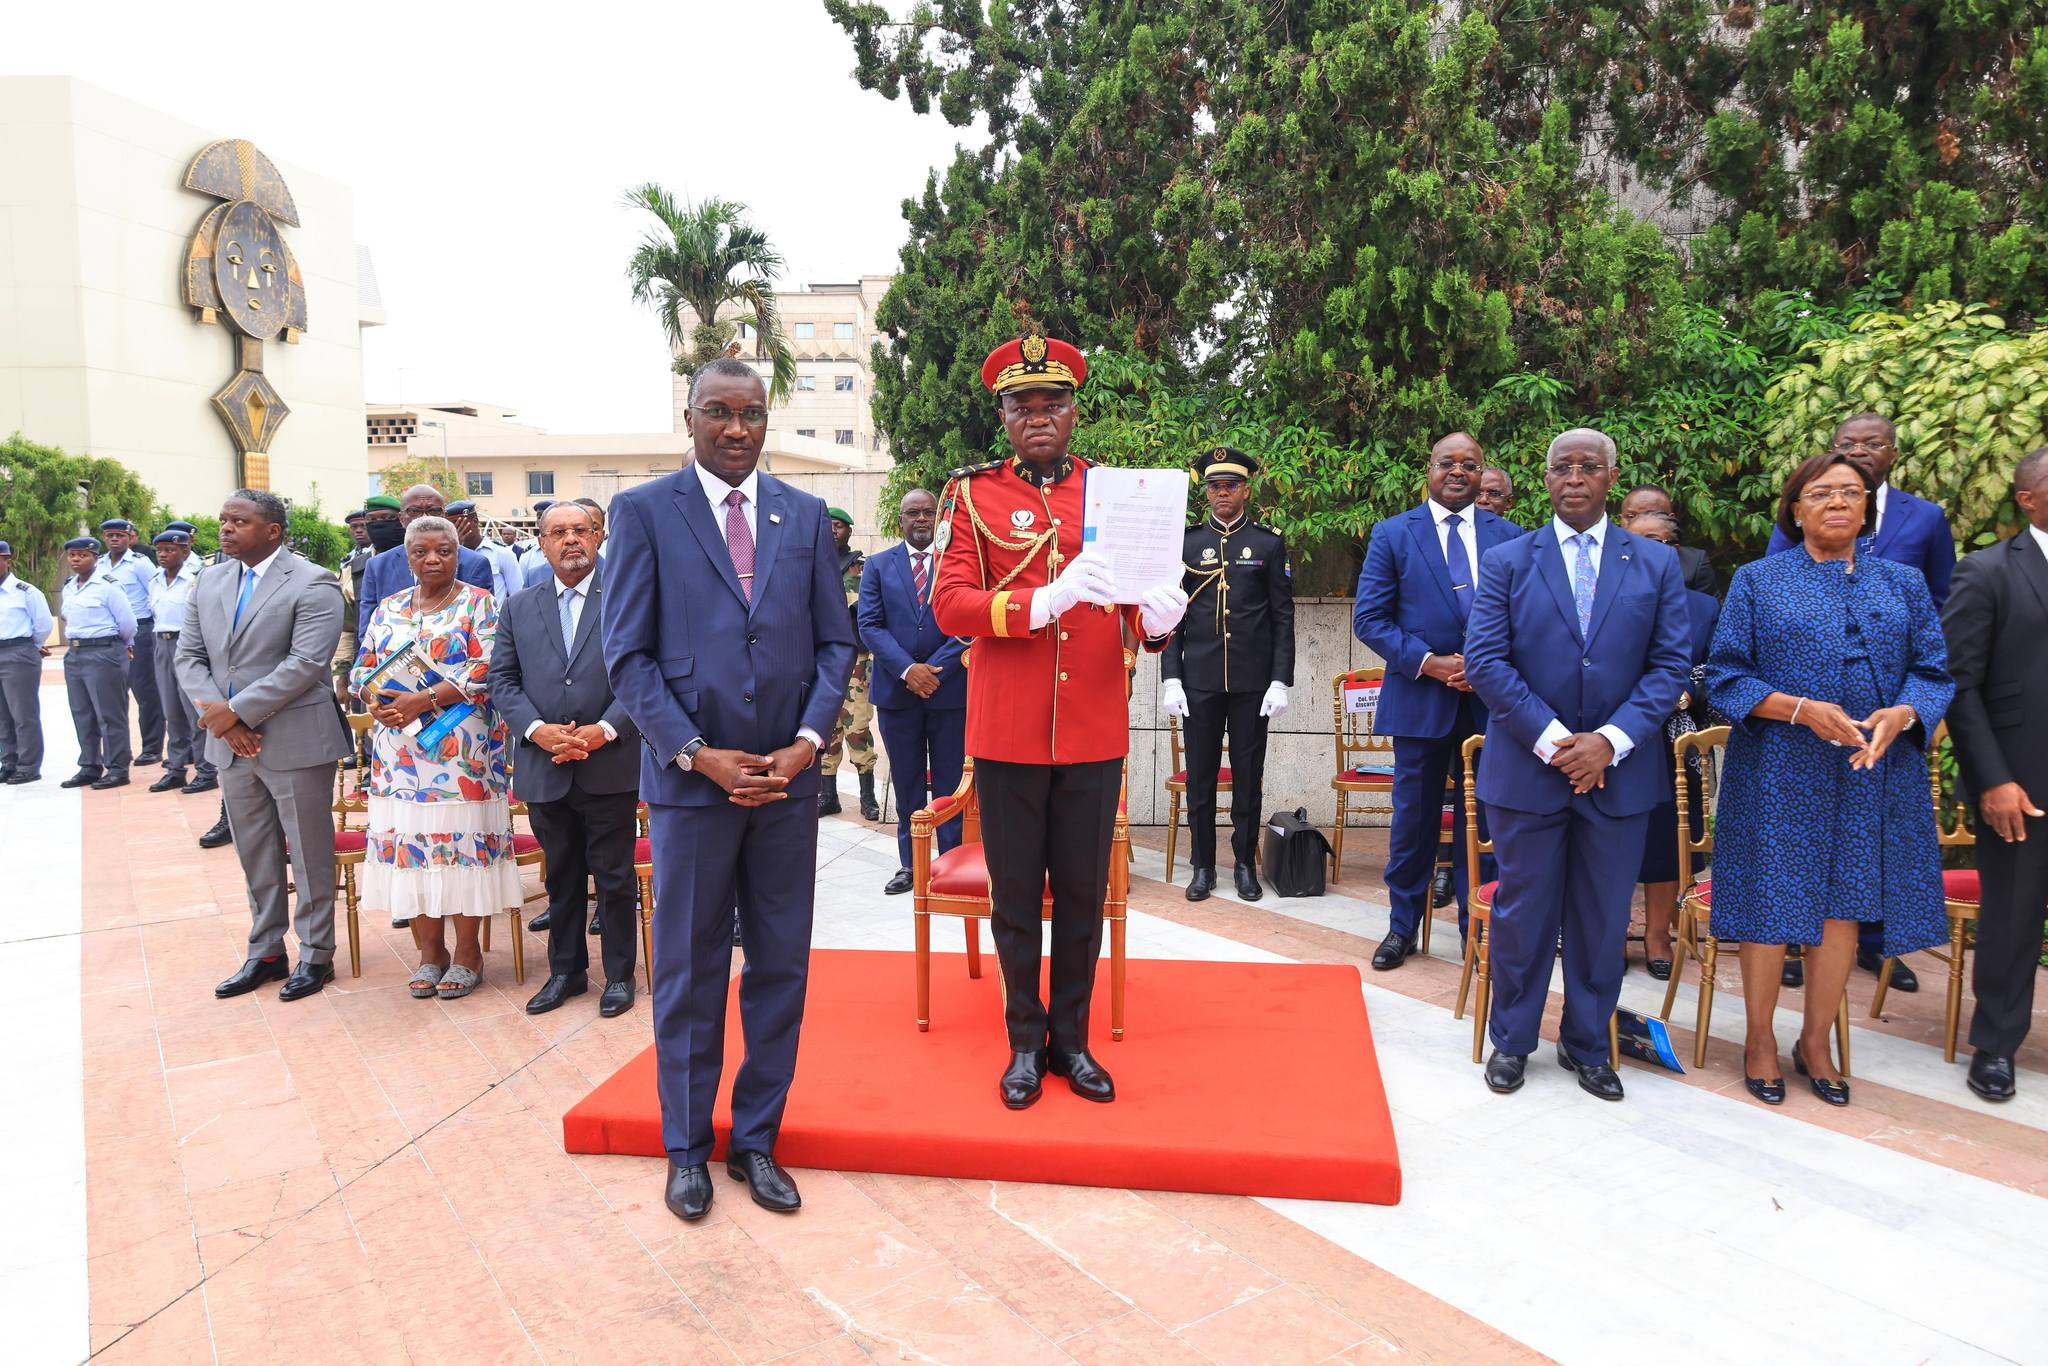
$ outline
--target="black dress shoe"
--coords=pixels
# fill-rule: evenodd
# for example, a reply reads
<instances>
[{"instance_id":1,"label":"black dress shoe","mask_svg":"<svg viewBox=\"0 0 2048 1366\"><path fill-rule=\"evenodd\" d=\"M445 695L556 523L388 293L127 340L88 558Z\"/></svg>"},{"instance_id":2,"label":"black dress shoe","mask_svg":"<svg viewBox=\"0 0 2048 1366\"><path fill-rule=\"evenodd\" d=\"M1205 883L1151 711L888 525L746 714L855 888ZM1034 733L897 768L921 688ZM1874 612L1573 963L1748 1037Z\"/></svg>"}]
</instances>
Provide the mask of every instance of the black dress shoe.
<instances>
[{"instance_id":1,"label":"black dress shoe","mask_svg":"<svg viewBox=\"0 0 2048 1366\"><path fill-rule=\"evenodd\" d=\"M1239 898L1245 901L1257 901L1263 896L1263 890L1252 868L1245 865L1238 865L1235 870L1235 884Z\"/></svg>"},{"instance_id":2,"label":"black dress shoe","mask_svg":"<svg viewBox=\"0 0 2048 1366\"><path fill-rule=\"evenodd\" d=\"M1784 1102L1786 1095L1785 1083L1782 1077L1769 1081L1745 1075L1744 1080L1746 1088L1752 1096L1761 1102L1773 1106L1780 1105Z\"/></svg>"},{"instance_id":3,"label":"black dress shoe","mask_svg":"<svg viewBox=\"0 0 2048 1366\"><path fill-rule=\"evenodd\" d=\"M547 933L551 924L551 911L544 911L526 923L526 930L536 933Z\"/></svg>"},{"instance_id":4,"label":"black dress shoe","mask_svg":"<svg viewBox=\"0 0 2048 1366\"><path fill-rule=\"evenodd\" d=\"M602 1017L613 1018L626 1012L632 1006L634 999L634 985L629 981L607 981L600 998L600 1013Z\"/></svg>"},{"instance_id":5,"label":"black dress shoe","mask_svg":"<svg viewBox=\"0 0 2048 1366\"><path fill-rule=\"evenodd\" d=\"M0 767L0 784L11 782L17 770L14 765L8 765L4 767Z\"/></svg>"},{"instance_id":6,"label":"black dress shoe","mask_svg":"<svg viewBox=\"0 0 2048 1366\"><path fill-rule=\"evenodd\" d=\"M1997 1055L1977 1050L1972 1059L1968 1073L1967 1084L1970 1090L1987 1101L2002 1102L2012 1099L2016 1093L2014 1066L2014 1059L2009 1055Z\"/></svg>"},{"instance_id":7,"label":"black dress shoe","mask_svg":"<svg viewBox=\"0 0 2048 1366\"><path fill-rule=\"evenodd\" d=\"M1846 1079L1839 1081L1830 1081L1811 1076L1809 1069L1804 1060L1800 1045L1795 1043L1793 1053L1796 1071L1800 1076L1808 1078L1809 1084L1815 1095L1830 1105L1845 1106L1850 1103L1850 1088Z\"/></svg>"},{"instance_id":8,"label":"black dress shoe","mask_svg":"<svg viewBox=\"0 0 2048 1366\"><path fill-rule=\"evenodd\" d=\"M1655 981L1668 981L1671 975L1673 964L1672 960L1668 958L1653 958L1648 960L1646 965L1648 973Z\"/></svg>"},{"instance_id":9,"label":"black dress shoe","mask_svg":"<svg viewBox=\"0 0 2048 1366\"><path fill-rule=\"evenodd\" d=\"M38 772L17 771L6 779L7 785L25 785L39 781L41 776Z\"/></svg>"},{"instance_id":10,"label":"black dress shoe","mask_svg":"<svg viewBox=\"0 0 2048 1366\"><path fill-rule=\"evenodd\" d=\"M334 981L335 973L331 963L310 963L303 960L286 980L279 994L280 1001L289 1002L318 993L329 982Z\"/></svg>"},{"instance_id":11,"label":"black dress shoe","mask_svg":"<svg viewBox=\"0 0 2048 1366\"><path fill-rule=\"evenodd\" d=\"M199 847L209 849L225 846L232 843L233 835L229 824L224 814L216 823L198 838Z\"/></svg>"},{"instance_id":12,"label":"black dress shoe","mask_svg":"<svg viewBox=\"0 0 2048 1366\"><path fill-rule=\"evenodd\" d=\"M817 802L817 809L820 816L840 814L842 808L833 775L822 775L822 783Z\"/></svg>"},{"instance_id":13,"label":"black dress shoe","mask_svg":"<svg viewBox=\"0 0 2048 1366\"><path fill-rule=\"evenodd\" d=\"M1209 868L1193 870L1185 895L1186 901L1197 902L1208 899L1214 890L1215 882L1214 870Z\"/></svg>"},{"instance_id":14,"label":"black dress shoe","mask_svg":"<svg viewBox=\"0 0 2048 1366\"><path fill-rule=\"evenodd\" d=\"M914 886L914 878L910 869L898 868L885 885L885 895L897 895L911 891Z\"/></svg>"},{"instance_id":15,"label":"black dress shoe","mask_svg":"<svg viewBox=\"0 0 2048 1366\"><path fill-rule=\"evenodd\" d=\"M794 1182L769 1154L757 1151L736 1151L728 1154L727 1169L729 1177L747 1182L755 1204L775 1212L788 1213L796 1211L801 1205L800 1195Z\"/></svg>"},{"instance_id":16,"label":"black dress shoe","mask_svg":"<svg viewBox=\"0 0 2048 1366\"><path fill-rule=\"evenodd\" d=\"M135 763L146 766L152 766L161 763L161 754L156 751L146 751L136 756Z\"/></svg>"},{"instance_id":17,"label":"black dress shoe","mask_svg":"<svg viewBox=\"0 0 2048 1366\"><path fill-rule=\"evenodd\" d=\"M210 773L197 775L181 789L184 794L194 795L217 790L219 786L217 775Z\"/></svg>"},{"instance_id":18,"label":"black dress shoe","mask_svg":"<svg viewBox=\"0 0 2048 1366\"><path fill-rule=\"evenodd\" d=\"M286 978L290 970L286 958L281 955L270 959L250 958L229 978L217 985L215 991L216 997L224 999L244 994L265 983Z\"/></svg>"},{"instance_id":19,"label":"black dress shoe","mask_svg":"<svg viewBox=\"0 0 2048 1366\"><path fill-rule=\"evenodd\" d=\"M1484 1078L1489 1089L1500 1094L1510 1094L1519 1090L1524 1084L1527 1056L1504 1054L1496 1048L1490 1054L1485 1065Z\"/></svg>"},{"instance_id":20,"label":"black dress shoe","mask_svg":"<svg viewBox=\"0 0 2048 1366\"><path fill-rule=\"evenodd\" d=\"M1589 1065L1576 1062L1569 1054L1560 1040L1557 1049L1557 1057L1561 1067L1576 1073L1581 1089L1601 1100L1619 1101L1624 1098L1623 1084L1615 1071L1605 1062Z\"/></svg>"},{"instance_id":21,"label":"black dress shoe","mask_svg":"<svg viewBox=\"0 0 2048 1366\"><path fill-rule=\"evenodd\" d=\"M183 788L186 782L186 776L183 769L167 769L163 775L145 789L152 794Z\"/></svg>"},{"instance_id":22,"label":"black dress shoe","mask_svg":"<svg viewBox=\"0 0 2048 1366\"><path fill-rule=\"evenodd\" d=\"M1047 1070L1056 1075L1066 1077L1074 1094L1093 1102L1105 1103L1115 1100L1114 1082L1085 1049L1069 1053L1048 1052Z\"/></svg>"},{"instance_id":23,"label":"black dress shoe","mask_svg":"<svg viewBox=\"0 0 2048 1366\"><path fill-rule=\"evenodd\" d=\"M551 975L525 1006L526 1014L537 1015L551 1011L561 1006L569 997L584 995L587 990L587 974L579 972L565 975Z\"/></svg>"},{"instance_id":24,"label":"black dress shoe","mask_svg":"<svg viewBox=\"0 0 2048 1366\"><path fill-rule=\"evenodd\" d=\"M681 1165L671 1162L665 1190L665 1203L668 1209L681 1220L698 1221L708 1212L713 1198L713 1184L708 1171L708 1164Z\"/></svg>"},{"instance_id":25,"label":"black dress shoe","mask_svg":"<svg viewBox=\"0 0 2048 1366\"><path fill-rule=\"evenodd\" d=\"M1894 961L1888 990L1904 993L1917 993L1919 985L1916 973L1902 961ZM1885 957L1877 950L1859 947L1856 961L1859 968L1876 975L1881 973Z\"/></svg>"},{"instance_id":26,"label":"black dress shoe","mask_svg":"<svg viewBox=\"0 0 2048 1366\"><path fill-rule=\"evenodd\" d=\"M596 913L591 913L587 923L587 935L594 937L601 936L603 929L602 917Z\"/></svg>"},{"instance_id":27,"label":"black dress shoe","mask_svg":"<svg viewBox=\"0 0 2048 1366\"><path fill-rule=\"evenodd\" d=\"M1001 1098L1006 1107L1016 1110L1028 1108L1041 1097L1043 1080L1048 1064L1046 1049L1028 1051L1015 1051L999 1083Z\"/></svg>"},{"instance_id":28,"label":"black dress shoe","mask_svg":"<svg viewBox=\"0 0 2048 1366\"><path fill-rule=\"evenodd\" d=\"M1377 948L1370 963L1374 970L1385 971L1397 968L1410 956L1416 952L1416 941L1411 937L1390 931Z\"/></svg>"},{"instance_id":29,"label":"black dress shoe","mask_svg":"<svg viewBox=\"0 0 2048 1366\"><path fill-rule=\"evenodd\" d=\"M1804 981L1803 959L1788 957L1784 963L1781 974L1781 985L1788 988L1802 988Z\"/></svg>"},{"instance_id":30,"label":"black dress shoe","mask_svg":"<svg viewBox=\"0 0 2048 1366\"><path fill-rule=\"evenodd\" d=\"M1435 871L1432 881L1431 906L1435 909L1440 909L1451 904L1454 899L1455 893L1452 870L1448 867L1439 867Z\"/></svg>"},{"instance_id":31,"label":"black dress shoe","mask_svg":"<svg viewBox=\"0 0 2048 1366\"><path fill-rule=\"evenodd\" d=\"M108 771L89 785L92 790L108 790L129 785L131 780L126 769Z\"/></svg>"},{"instance_id":32,"label":"black dress shoe","mask_svg":"<svg viewBox=\"0 0 2048 1366\"><path fill-rule=\"evenodd\" d=\"M90 786L103 776L103 770L96 768L82 768L69 778L62 781L60 787L68 789Z\"/></svg>"}]
</instances>

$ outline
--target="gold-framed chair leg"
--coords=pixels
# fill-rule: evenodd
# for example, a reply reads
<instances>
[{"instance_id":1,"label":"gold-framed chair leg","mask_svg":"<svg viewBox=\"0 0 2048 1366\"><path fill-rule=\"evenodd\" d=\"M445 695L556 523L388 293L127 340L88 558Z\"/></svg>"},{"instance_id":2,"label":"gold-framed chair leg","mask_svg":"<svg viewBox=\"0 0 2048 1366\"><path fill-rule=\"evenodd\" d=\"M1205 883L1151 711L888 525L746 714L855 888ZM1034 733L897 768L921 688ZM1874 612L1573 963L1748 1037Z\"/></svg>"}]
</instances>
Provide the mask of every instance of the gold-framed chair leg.
<instances>
[{"instance_id":1,"label":"gold-framed chair leg","mask_svg":"<svg viewBox=\"0 0 2048 1366\"><path fill-rule=\"evenodd\" d=\"M969 979L978 980L982 977L981 948L977 918L969 916L962 916Z\"/></svg>"},{"instance_id":2,"label":"gold-framed chair leg","mask_svg":"<svg viewBox=\"0 0 2048 1366\"><path fill-rule=\"evenodd\" d=\"M1429 955L1432 927L1434 919L1433 892L1426 895L1420 917L1419 936L1419 947L1421 955L1425 957ZM1434 877L1432 872L1432 889L1434 884Z\"/></svg>"},{"instance_id":3,"label":"gold-framed chair leg","mask_svg":"<svg viewBox=\"0 0 2048 1366\"><path fill-rule=\"evenodd\" d=\"M1836 1023L1841 1072L1846 1076L1851 1075L1850 1047L1850 1012L1846 990L1838 1010Z\"/></svg>"},{"instance_id":4,"label":"gold-framed chair leg","mask_svg":"<svg viewBox=\"0 0 2048 1366\"><path fill-rule=\"evenodd\" d=\"M1125 1034L1125 988L1127 964L1126 959L1126 921L1121 916L1110 921L1111 962L1112 978L1111 982L1112 1042L1121 1042Z\"/></svg>"},{"instance_id":5,"label":"gold-framed chair leg","mask_svg":"<svg viewBox=\"0 0 2048 1366\"><path fill-rule=\"evenodd\" d=\"M1887 956L1883 961L1871 1005L1868 1018L1879 1019L1889 990L1896 958Z\"/></svg>"},{"instance_id":6,"label":"gold-framed chair leg","mask_svg":"<svg viewBox=\"0 0 2048 1366\"><path fill-rule=\"evenodd\" d=\"M1619 1045L1618 1020L1618 1014L1611 1014L1608 1022L1609 1066L1614 1069L1619 1069L1621 1055Z\"/></svg>"},{"instance_id":7,"label":"gold-framed chair leg","mask_svg":"<svg viewBox=\"0 0 2048 1366\"><path fill-rule=\"evenodd\" d=\"M641 899L638 915L640 929L644 976L647 992L652 995L652 967L653 959L651 935L651 920L653 909L651 879L643 878L639 880Z\"/></svg>"},{"instance_id":8,"label":"gold-framed chair leg","mask_svg":"<svg viewBox=\"0 0 2048 1366\"><path fill-rule=\"evenodd\" d=\"M1948 966L1948 987L1946 1005L1945 1044L1945 1062L1953 1063L1956 1059L1963 988L1966 924L1962 919L1950 918L1950 960Z\"/></svg>"},{"instance_id":9,"label":"gold-framed chair leg","mask_svg":"<svg viewBox=\"0 0 2048 1366\"><path fill-rule=\"evenodd\" d=\"M1469 926L1463 951L1457 998L1454 1013L1454 1019L1464 1019L1469 987L1473 977L1477 939L1480 931L1480 922L1475 919L1468 921Z\"/></svg>"},{"instance_id":10,"label":"gold-framed chair leg","mask_svg":"<svg viewBox=\"0 0 2048 1366\"><path fill-rule=\"evenodd\" d=\"M1711 1021L1718 955L1718 939L1709 932L1705 938L1696 1019L1694 1060L1696 1069L1704 1068Z\"/></svg>"},{"instance_id":11,"label":"gold-framed chair leg","mask_svg":"<svg viewBox=\"0 0 2048 1366\"><path fill-rule=\"evenodd\" d=\"M1341 882L1342 872L1344 831L1347 821L1348 792L1340 788L1336 795L1336 811L1331 843L1332 847L1330 883L1335 884Z\"/></svg>"},{"instance_id":12,"label":"gold-framed chair leg","mask_svg":"<svg viewBox=\"0 0 2048 1366\"><path fill-rule=\"evenodd\" d=\"M916 910L914 917L916 1012L917 1029L921 1032L928 1032L930 1019L930 912Z\"/></svg>"},{"instance_id":13,"label":"gold-framed chair leg","mask_svg":"<svg viewBox=\"0 0 2048 1366\"><path fill-rule=\"evenodd\" d=\"M520 908L515 907L508 910L516 984L522 985L526 979L524 964L522 912Z\"/></svg>"},{"instance_id":14,"label":"gold-framed chair leg","mask_svg":"<svg viewBox=\"0 0 2048 1366\"><path fill-rule=\"evenodd\" d=\"M1683 966L1688 956L1697 953L1697 947L1693 940L1690 913L1681 902L1677 919L1672 967L1663 1004L1658 1017L1668 1025L1682 975Z\"/></svg>"},{"instance_id":15,"label":"gold-framed chair leg","mask_svg":"<svg viewBox=\"0 0 2048 1366\"><path fill-rule=\"evenodd\" d=\"M344 864L341 869L346 913L351 971L352 978L361 978L359 903L353 864Z\"/></svg>"},{"instance_id":16,"label":"gold-framed chair leg","mask_svg":"<svg viewBox=\"0 0 2048 1366\"><path fill-rule=\"evenodd\" d=\"M1490 935L1476 925L1473 930L1478 939L1476 958L1476 990L1473 1015L1473 1063L1480 1063L1490 1008Z\"/></svg>"},{"instance_id":17,"label":"gold-framed chair leg","mask_svg":"<svg viewBox=\"0 0 2048 1366\"><path fill-rule=\"evenodd\" d=\"M492 945L492 925L494 917L486 915L482 919L480 930L480 949L486 954L490 952Z\"/></svg>"},{"instance_id":18,"label":"gold-framed chair leg","mask_svg":"<svg viewBox=\"0 0 2048 1366\"><path fill-rule=\"evenodd\" d=\"M1166 849L1166 861L1164 881L1171 885L1176 857L1178 831L1182 815L1180 792L1169 790L1170 810Z\"/></svg>"}]
</instances>

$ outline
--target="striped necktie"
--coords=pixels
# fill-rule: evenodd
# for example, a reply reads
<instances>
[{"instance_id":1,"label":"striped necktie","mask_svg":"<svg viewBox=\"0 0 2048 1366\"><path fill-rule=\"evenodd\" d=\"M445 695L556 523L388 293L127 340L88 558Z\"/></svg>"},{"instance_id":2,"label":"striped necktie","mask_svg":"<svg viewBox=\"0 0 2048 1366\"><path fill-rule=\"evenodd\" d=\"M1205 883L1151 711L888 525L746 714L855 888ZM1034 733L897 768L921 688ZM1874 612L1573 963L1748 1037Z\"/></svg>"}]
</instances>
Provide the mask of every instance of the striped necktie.
<instances>
[{"instance_id":1,"label":"striped necktie","mask_svg":"<svg viewBox=\"0 0 2048 1366\"><path fill-rule=\"evenodd\" d=\"M928 555L923 552L913 552L911 556L913 564L913 572L915 593L920 616L929 599L929 575L927 565Z\"/></svg>"}]
</instances>

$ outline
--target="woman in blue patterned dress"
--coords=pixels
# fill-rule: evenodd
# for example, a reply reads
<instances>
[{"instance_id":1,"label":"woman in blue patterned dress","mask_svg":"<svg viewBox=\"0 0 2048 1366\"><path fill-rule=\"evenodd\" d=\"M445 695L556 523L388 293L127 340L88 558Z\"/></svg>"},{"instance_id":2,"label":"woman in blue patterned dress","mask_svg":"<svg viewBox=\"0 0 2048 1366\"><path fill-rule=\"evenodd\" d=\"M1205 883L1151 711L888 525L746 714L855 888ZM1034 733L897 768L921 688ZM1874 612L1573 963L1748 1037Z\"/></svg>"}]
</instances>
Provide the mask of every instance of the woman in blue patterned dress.
<instances>
[{"instance_id":1,"label":"woman in blue patterned dress","mask_svg":"<svg viewBox=\"0 0 2048 1366\"><path fill-rule=\"evenodd\" d=\"M1733 720L1717 817L1710 922L1715 937L1739 942L1747 1021L1744 1076L1752 1094L1773 1105L1785 1096L1772 1026L1787 943L1807 945L1804 1017L1792 1058L1821 1100L1847 1105L1850 1092L1830 1053L1830 1028L1846 989L1860 922L1884 920L1887 956L1921 949L1947 938L1939 856L1923 747L1954 695L1938 616L1920 572L1879 558L1858 545L1875 520L1874 485L1843 453L1831 451L1802 463L1785 485L1777 521L1794 548L1741 567L1733 577L1705 671L1710 705Z\"/></svg>"},{"instance_id":2,"label":"woman in blue patterned dress","mask_svg":"<svg viewBox=\"0 0 2048 1366\"><path fill-rule=\"evenodd\" d=\"M409 984L414 997L451 999L469 994L481 981L480 929L484 917L521 905L508 802L509 758L507 728L485 696L484 683L497 622L492 594L456 580L458 536L450 522L430 515L409 524L403 545L418 586L380 602L364 634L350 684L374 717L362 898L366 906L409 921L421 961ZM365 691L374 672L414 641L421 645L444 681L427 691L379 688L374 695ZM442 739L428 747L403 727L466 701L476 709ZM453 954L446 944L443 921L456 921Z\"/></svg>"}]
</instances>

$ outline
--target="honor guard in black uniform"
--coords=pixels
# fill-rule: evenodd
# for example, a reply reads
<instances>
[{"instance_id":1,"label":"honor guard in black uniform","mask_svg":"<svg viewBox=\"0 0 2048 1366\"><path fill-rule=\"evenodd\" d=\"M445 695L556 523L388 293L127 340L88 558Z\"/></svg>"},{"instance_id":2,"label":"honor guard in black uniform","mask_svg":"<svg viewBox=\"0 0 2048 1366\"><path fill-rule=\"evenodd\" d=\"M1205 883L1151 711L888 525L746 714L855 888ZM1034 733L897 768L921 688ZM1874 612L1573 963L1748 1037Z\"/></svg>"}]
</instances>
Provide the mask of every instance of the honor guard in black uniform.
<instances>
[{"instance_id":1,"label":"honor guard in black uniform","mask_svg":"<svg viewBox=\"0 0 2048 1366\"><path fill-rule=\"evenodd\" d=\"M1246 506L1257 461L1232 447L1216 447L1196 459L1193 474L1205 490L1210 515L1184 533L1184 588L1191 600L1182 625L1162 654L1162 710L1185 721L1192 876L1185 896L1191 901L1207 899L1215 885L1216 790L1225 732L1229 736L1235 885L1241 898L1255 901L1263 894L1254 869L1268 722L1287 710L1295 653L1291 569L1284 540L1277 532L1250 519Z\"/></svg>"}]
</instances>

